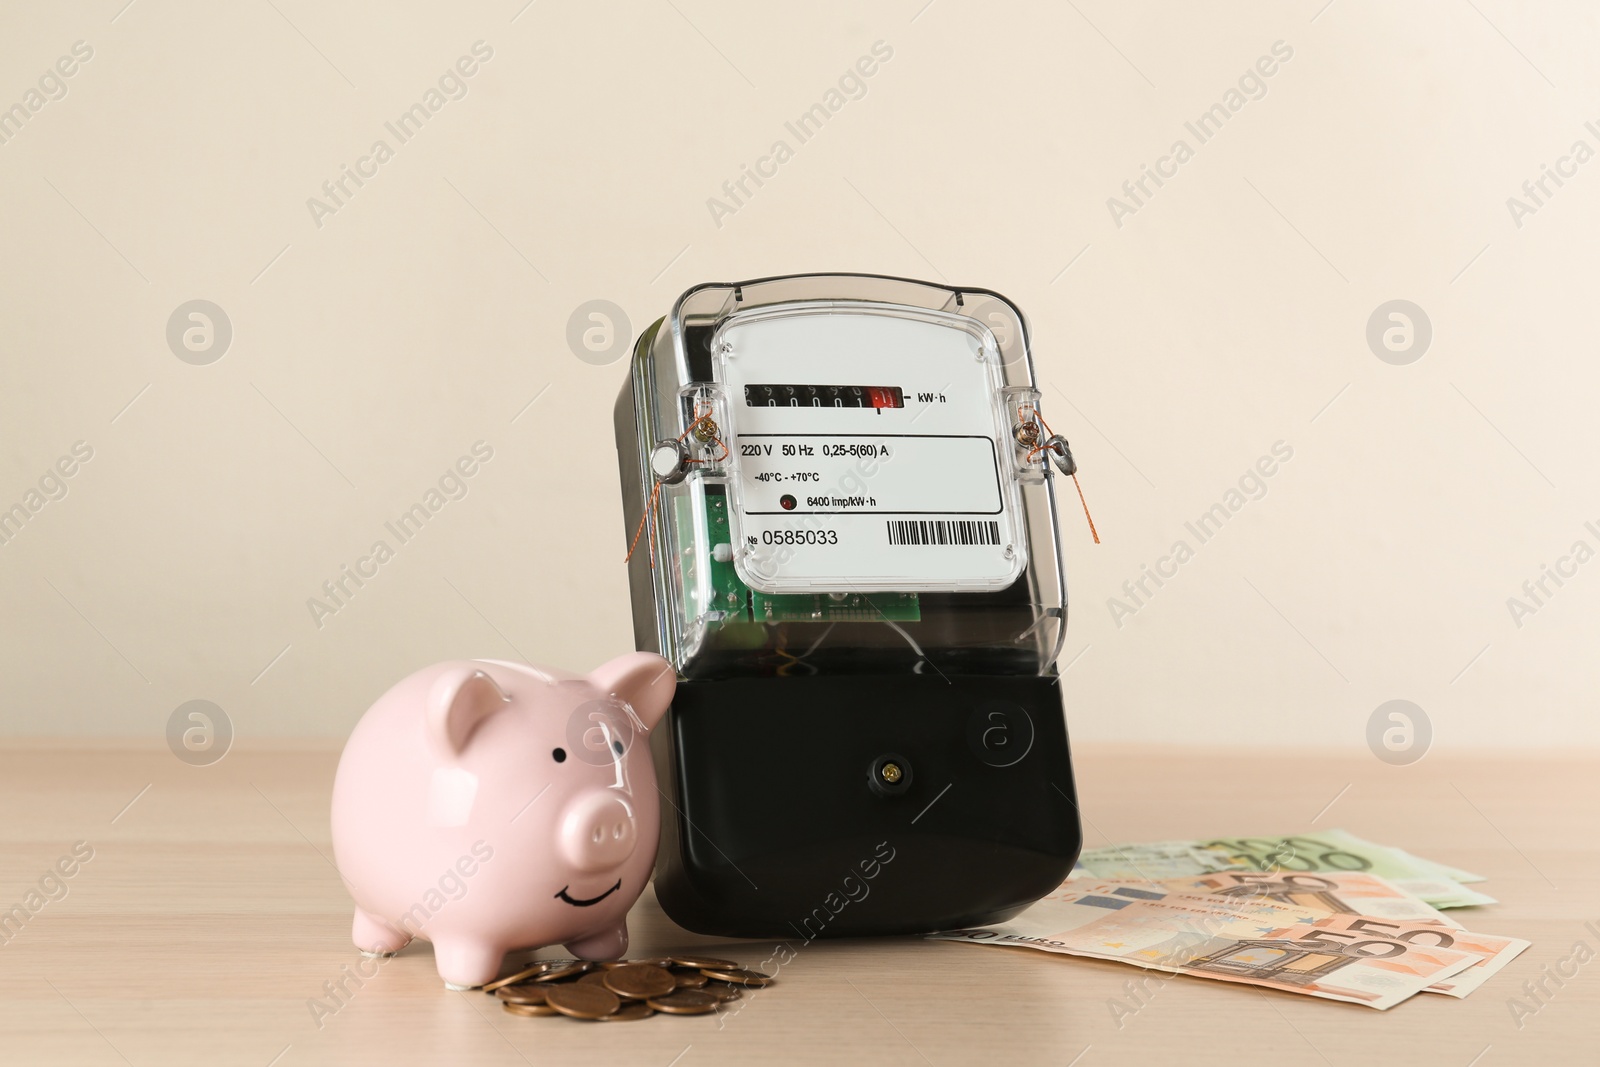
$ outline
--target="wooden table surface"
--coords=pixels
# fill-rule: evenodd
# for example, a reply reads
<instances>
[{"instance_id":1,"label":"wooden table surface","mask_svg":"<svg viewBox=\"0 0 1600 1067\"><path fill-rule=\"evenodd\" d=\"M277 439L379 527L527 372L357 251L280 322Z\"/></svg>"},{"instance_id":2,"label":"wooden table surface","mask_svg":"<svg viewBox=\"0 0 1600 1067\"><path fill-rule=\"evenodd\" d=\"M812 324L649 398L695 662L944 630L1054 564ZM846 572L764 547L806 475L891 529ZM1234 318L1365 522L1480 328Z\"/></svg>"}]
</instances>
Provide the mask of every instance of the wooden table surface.
<instances>
[{"instance_id":1,"label":"wooden table surface","mask_svg":"<svg viewBox=\"0 0 1600 1067\"><path fill-rule=\"evenodd\" d=\"M0 951L0 1063L249 1067L327 1065L621 1063L664 1067L736 1062L906 1064L1243 1064L1484 1067L1600 1063L1600 920L1598 754L1438 756L1398 769L1366 754L1082 746L1075 752L1088 843L1282 833L1336 827L1484 874L1499 905L1452 912L1470 929L1529 938L1534 945L1468 1000L1423 994L1387 1012L1184 977L1160 984L1141 1006L1128 992L1142 972L1118 964L1004 949L903 938L803 944L776 984L725 1017L659 1017L620 1026L506 1016L484 994L445 992L425 943L388 962L335 1014L316 1019L308 1004L359 958L349 940L350 904L329 859L328 805L337 749L235 750L213 767L188 767L166 751L13 741L0 750L0 909L20 902L76 843L93 855ZM669 922L648 891L630 916L634 956L699 945L754 964L774 947L693 936ZM1543 978L1548 994L1532 1000L1523 985Z\"/></svg>"}]
</instances>

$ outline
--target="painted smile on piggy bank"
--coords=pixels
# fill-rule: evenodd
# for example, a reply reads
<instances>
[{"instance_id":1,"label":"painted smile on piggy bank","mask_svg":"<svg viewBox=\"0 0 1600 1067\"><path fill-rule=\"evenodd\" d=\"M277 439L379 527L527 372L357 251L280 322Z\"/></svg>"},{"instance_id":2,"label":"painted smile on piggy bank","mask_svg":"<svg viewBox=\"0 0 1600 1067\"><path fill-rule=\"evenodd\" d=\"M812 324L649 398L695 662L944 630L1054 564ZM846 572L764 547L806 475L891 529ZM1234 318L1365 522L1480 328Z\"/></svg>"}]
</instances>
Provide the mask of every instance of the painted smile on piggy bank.
<instances>
[{"instance_id":1,"label":"painted smile on piggy bank","mask_svg":"<svg viewBox=\"0 0 1600 1067\"><path fill-rule=\"evenodd\" d=\"M578 899L569 895L570 885L564 888L555 895L556 899L577 907L588 907L597 904L619 890L622 884L621 878L614 885L599 895L588 899Z\"/></svg>"}]
</instances>

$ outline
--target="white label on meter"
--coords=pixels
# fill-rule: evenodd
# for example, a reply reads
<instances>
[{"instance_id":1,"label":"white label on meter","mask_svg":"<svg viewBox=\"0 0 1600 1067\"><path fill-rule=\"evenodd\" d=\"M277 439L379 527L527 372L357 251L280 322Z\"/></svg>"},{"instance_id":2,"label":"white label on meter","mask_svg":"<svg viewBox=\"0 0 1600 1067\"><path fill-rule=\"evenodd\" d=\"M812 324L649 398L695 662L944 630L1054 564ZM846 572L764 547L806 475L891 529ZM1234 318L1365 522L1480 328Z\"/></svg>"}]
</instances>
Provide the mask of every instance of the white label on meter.
<instances>
[{"instance_id":1,"label":"white label on meter","mask_svg":"<svg viewBox=\"0 0 1600 1067\"><path fill-rule=\"evenodd\" d=\"M729 488L736 568L746 584L763 593L977 590L1003 589L1018 579L1027 560L1008 437L997 395L1001 379L992 340L970 318L904 309L844 309L836 305L761 311L731 318L713 340L718 379L725 388L730 435Z\"/></svg>"}]
</instances>

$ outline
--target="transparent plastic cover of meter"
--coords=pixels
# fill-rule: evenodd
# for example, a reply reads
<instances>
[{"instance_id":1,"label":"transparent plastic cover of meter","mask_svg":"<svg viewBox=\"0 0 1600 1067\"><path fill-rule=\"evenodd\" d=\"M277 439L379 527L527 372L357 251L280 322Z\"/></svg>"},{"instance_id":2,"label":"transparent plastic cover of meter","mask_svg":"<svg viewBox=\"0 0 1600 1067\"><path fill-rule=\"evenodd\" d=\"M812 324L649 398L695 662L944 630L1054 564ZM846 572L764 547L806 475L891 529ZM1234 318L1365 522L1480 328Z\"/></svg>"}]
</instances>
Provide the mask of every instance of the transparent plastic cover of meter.
<instances>
[{"instance_id":1,"label":"transparent plastic cover of meter","mask_svg":"<svg viewBox=\"0 0 1600 1067\"><path fill-rule=\"evenodd\" d=\"M1054 470L1021 428L1038 420L1039 405L1025 321L1015 306L992 292L865 275L808 275L696 287L638 341L633 382L643 493L655 487L650 453L665 441L679 444L687 476L662 483L649 522L650 579L660 651L690 678L896 671L995 674L1051 673L1060 650L1066 621L1065 578L1058 550Z\"/></svg>"}]
</instances>

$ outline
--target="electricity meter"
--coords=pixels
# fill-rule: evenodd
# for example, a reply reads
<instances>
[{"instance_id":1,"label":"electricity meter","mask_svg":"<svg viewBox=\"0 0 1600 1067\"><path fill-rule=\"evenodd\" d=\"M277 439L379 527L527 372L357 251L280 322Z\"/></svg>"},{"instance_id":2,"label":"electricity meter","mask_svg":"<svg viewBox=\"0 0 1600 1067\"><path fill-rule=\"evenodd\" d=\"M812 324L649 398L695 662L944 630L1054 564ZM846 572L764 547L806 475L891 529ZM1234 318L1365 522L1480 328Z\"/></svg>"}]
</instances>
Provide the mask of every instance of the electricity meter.
<instances>
[{"instance_id":1,"label":"electricity meter","mask_svg":"<svg viewBox=\"0 0 1600 1067\"><path fill-rule=\"evenodd\" d=\"M800 275L693 287L639 337L615 412L636 646L666 656L681 676L672 707L652 744L666 799L655 883L661 906L679 924L704 934L785 938L926 931L1001 922L1059 885L1077 858L1081 837L1057 668L1066 622L1065 574L1058 548L1057 471L1073 472L1065 441L1047 432L1022 313L997 293L873 275Z\"/></svg>"}]
</instances>

